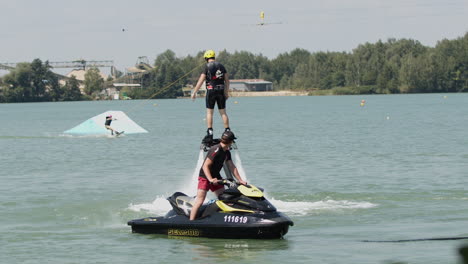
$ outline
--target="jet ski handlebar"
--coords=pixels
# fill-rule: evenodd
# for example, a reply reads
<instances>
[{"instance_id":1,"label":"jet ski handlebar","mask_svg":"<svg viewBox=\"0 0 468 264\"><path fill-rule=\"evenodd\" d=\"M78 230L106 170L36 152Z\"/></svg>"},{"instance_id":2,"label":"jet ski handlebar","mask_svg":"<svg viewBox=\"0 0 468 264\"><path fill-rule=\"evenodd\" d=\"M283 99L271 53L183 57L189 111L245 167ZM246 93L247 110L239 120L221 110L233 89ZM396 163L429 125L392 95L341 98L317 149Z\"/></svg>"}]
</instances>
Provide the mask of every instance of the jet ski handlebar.
<instances>
[{"instance_id":1,"label":"jet ski handlebar","mask_svg":"<svg viewBox=\"0 0 468 264\"><path fill-rule=\"evenodd\" d=\"M221 179L220 181L219 179L217 183L221 185L225 185L230 187L234 187L238 186L238 183L230 180L225 179Z\"/></svg>"},{"instance_id":2,"label":"jet ski handlebar","mask_svg":"<svg viewBox=\"0 0 468 264\"><path fill-rule=\"evenodd\" d=\"M223 180L218 180L218 182L216 183L220 184L225 185L231 188L235 188L241 185L243 184L241 184L236 181L225 179L221 179Z\"/></svg>"}]
</instances>

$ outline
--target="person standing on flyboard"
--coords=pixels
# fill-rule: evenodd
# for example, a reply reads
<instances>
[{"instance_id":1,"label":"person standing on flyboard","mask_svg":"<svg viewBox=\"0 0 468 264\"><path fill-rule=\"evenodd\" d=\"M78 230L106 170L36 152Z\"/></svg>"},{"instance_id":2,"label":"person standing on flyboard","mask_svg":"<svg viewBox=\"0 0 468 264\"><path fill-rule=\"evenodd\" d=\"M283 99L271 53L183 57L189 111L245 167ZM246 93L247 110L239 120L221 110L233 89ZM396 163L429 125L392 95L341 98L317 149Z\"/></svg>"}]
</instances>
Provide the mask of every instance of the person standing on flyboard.
<instances>
[{"instance_id":1,"label":"person standing on flyboard","mask_svg":"<svg viewBox=\"0 0 468 264\"><path fill-rule=\"evenodd\" d=\"M207 129L207 134L203 140L213 140L213 113L215 104L218 104L218 109L224 124L225 131L230 131L229 120L226 110L226 101L229 97L229 76L224 66L215 60L215 52L212 50L208 50L204 53L204 57L207 63L205 66L204 70L201 74L192 94L191 99L195 100L197 93L205 80L206 84L206 107L207 111L206 115Z\"/></svg>"}]
</instances>

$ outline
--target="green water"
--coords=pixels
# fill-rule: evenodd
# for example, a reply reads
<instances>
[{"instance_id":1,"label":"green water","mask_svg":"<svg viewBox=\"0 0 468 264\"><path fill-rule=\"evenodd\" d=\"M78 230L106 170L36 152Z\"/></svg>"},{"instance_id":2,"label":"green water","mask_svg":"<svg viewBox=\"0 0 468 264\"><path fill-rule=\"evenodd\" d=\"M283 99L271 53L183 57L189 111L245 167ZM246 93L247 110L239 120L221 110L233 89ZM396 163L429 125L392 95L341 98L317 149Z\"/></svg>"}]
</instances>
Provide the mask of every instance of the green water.
<instances>
[{"instance_id":1,"label":"green water","mask_svg":"<svg viewBox=\"0 0 468 264\"><path fill-rule=\"evenodd\" d=\"M249 181L265 189L267 196L277 208L291 217L295 223L283 240L236 240L193 238L170 239L160 236L132 234L126 222L134 218L164 214L170 207L164 198L177 191L190 189L199 157L199 143L206 129L204 118L204 100L172 100L83 102L19 104L0 104L0 263L305 263L387 263L399 261L407 263L458 263L457 248L467 242L460 240L399 243L368 243L361 240L393 240L444 237L468 236L468 177L468 94L429 94L417 95L230 98L227 106L232 128L238 138L238 155L242 171ZM63 135L64 131L106 110L121 110L150 133L118 137L75 137ZM215 115L215 133L220 134L222 125L220 117ZM364 107L358 106L363 98L367 101Z\"/></svg>"}]
</instances>

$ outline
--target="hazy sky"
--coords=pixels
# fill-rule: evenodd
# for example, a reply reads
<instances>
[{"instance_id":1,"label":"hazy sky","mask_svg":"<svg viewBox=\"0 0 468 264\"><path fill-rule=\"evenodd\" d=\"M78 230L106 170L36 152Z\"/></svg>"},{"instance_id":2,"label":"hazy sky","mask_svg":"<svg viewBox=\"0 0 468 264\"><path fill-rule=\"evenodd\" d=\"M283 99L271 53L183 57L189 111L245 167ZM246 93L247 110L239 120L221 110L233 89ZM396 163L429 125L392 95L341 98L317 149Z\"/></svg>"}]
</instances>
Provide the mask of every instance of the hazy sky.
<instances>
[{"instance_id":1,"label":"hazy sky","mask_svg":"<svg viewBox=\"0 0 468 264\"><path fill-rule=\"evenodd\" d=\"M434 46L441 38L453 39L464 35L468 30L468 0L291 0L287 1L269 0L198 1L188 0L173 1L169 0L84 0L80 1L58 0L0 0L0 62L14 62L31 61L35 58L52 61L91 60L113 60L118 69L122 70L135 64L139 56L147 56L152 64L158 54L170 48L179 57L194 55L199 51L207 49L218 51L225 49L230 52L243 50L273 58L282 53L301 48L314 52L319 51L350 51L362 43L395 38L408 38L419 40L423 45ZM258 26L261 11L265 11L265 22L283 22L279 24Z\"/></svg>"}]
</instances>

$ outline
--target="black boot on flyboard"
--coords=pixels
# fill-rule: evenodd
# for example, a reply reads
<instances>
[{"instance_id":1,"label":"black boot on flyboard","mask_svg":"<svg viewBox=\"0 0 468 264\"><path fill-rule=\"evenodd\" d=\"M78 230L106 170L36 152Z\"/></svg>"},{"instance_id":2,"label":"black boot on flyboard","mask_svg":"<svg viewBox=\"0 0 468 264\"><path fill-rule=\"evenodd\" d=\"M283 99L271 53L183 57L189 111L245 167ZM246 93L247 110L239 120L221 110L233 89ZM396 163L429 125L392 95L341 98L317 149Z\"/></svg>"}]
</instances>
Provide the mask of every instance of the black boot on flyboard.
<instances>
[{"instance_id":1,"label":"black boot on flyboard","mask_svg":"<svg viewBox=\"0 0 468 264\"><path fill-rule=\"evenodd\" d=\"M220 143L222 139L218 138L213 139L213 132L212 128L209 128L207 131L207 135L203 138L201 144L200 149L204 150L204 152L208 152L209 149L213 146ZM237 145L236 145L235 141L234 141L230 149L237 149ZM226 128L225 131L231 131L230 128Z\"/></svg>"}]
</instances>

